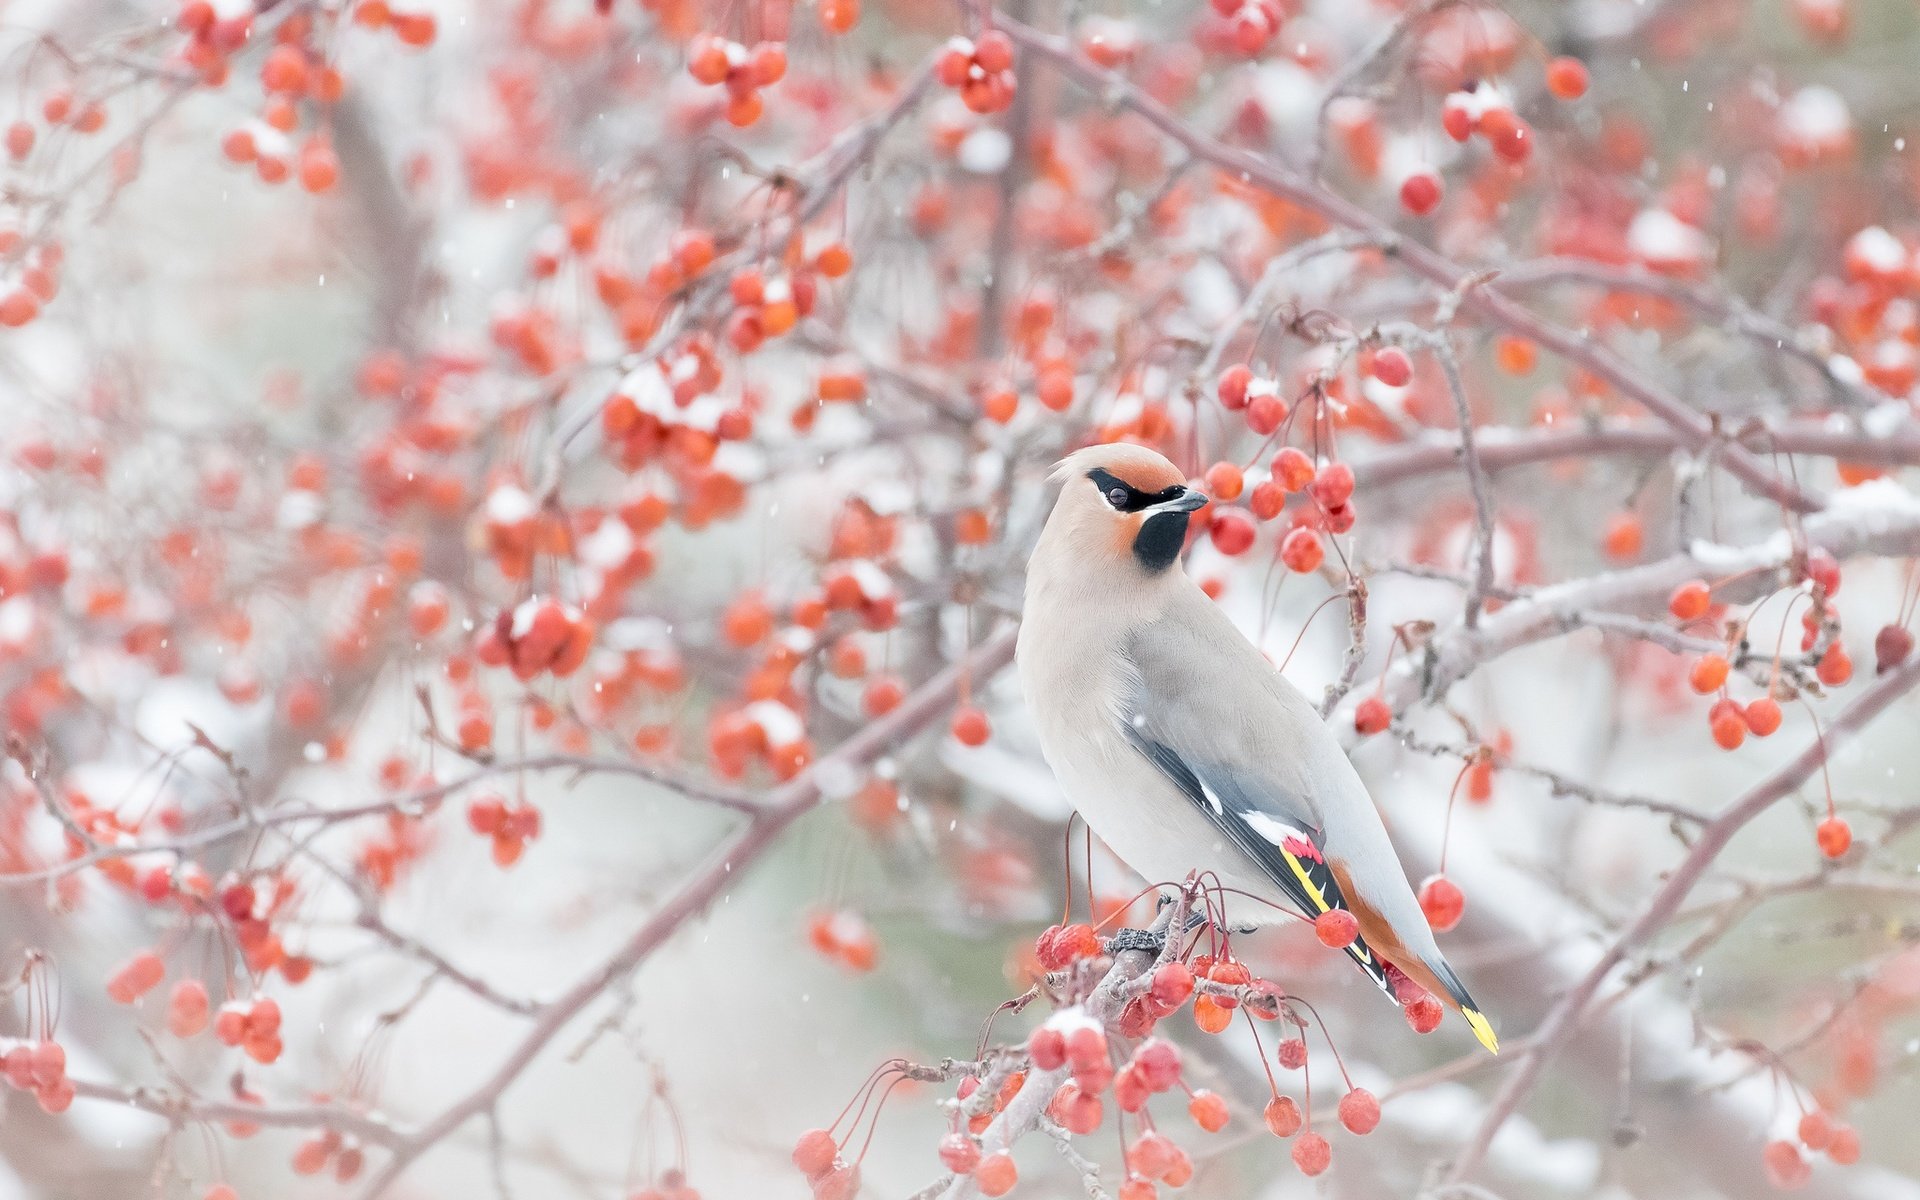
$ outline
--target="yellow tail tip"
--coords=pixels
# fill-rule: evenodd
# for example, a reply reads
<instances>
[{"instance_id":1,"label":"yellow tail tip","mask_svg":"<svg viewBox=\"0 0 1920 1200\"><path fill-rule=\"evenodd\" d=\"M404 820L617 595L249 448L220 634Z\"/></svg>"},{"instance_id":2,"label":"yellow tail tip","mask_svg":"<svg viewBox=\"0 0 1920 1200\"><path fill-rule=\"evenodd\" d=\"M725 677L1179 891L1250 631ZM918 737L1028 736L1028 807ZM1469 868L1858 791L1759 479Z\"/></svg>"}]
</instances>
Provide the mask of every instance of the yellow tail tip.
<instances>
[{"instance_id":1,"label":"yellow tail tip","mask_svg":"<svg viewBox=\"0 0 1920 1200\"><path fill-rule=\"evenodd\" d=\"M1484 1015L1473 1009L1463 1007L1460 1011L1467 1021L1478 1040L1488 1051L1497 1056L1499 1052L1498 1039Z\"/></svg>"}]
</instances>

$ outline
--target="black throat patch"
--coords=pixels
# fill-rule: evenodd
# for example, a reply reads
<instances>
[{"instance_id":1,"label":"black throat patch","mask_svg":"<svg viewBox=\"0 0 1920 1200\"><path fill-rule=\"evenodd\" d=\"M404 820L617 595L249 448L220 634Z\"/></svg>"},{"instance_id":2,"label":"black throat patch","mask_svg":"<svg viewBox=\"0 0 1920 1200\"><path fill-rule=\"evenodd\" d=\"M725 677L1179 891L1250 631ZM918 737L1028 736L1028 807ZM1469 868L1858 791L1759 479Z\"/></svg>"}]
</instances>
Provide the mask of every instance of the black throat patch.
<instances>
[{"instance_id":1,"label":"black throat patch","mask_svg":"<svg viewBox=\"0 0 1920 1200\"><path fill-rule=\"evenodd\" d=\"M1173 511L1153 514L1146 519L1134 540L1132 548L1137 561L1148 571L1155 573L1165 570L1177 560L1184 545L1189 523L1189 513Z\"/></svg>"}]
</instances>

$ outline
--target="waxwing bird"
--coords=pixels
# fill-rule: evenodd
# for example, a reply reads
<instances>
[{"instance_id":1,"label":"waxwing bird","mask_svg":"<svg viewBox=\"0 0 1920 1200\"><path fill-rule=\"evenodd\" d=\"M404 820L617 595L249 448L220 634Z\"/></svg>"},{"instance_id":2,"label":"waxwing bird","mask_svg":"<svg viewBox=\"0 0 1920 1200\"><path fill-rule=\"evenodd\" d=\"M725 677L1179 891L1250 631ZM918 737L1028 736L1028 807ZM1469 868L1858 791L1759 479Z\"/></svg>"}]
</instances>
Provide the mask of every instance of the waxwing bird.
<instances>
[{"instance_id":1,"label":"waxwing bird","mask_svg":"<svg viewBox=\"0 0 1920 1200\"><path fill-rule=\"evenodd\" d=\"M1016 661L1044 755L1071 803L1118 857L1151 883L1178 882L1197 869L1218 876L1229 925L1270 923L1285 917L1284 903L1311 917L1335 908L1351 912L1362 934L1346 951L1376 984L1393 996L1394 967L1460 1012L1483 1045L1497 1054L1495 1033L1441 953L1372 801L1336 739L1304 697L1276 671L1185 572L1180 560L1190 515L1208 502L1165 457L1143 447L1117 444L1086 448L1064 459L1054 474L1062 489L1030 561Z\"/></svg>"}]
</instances>

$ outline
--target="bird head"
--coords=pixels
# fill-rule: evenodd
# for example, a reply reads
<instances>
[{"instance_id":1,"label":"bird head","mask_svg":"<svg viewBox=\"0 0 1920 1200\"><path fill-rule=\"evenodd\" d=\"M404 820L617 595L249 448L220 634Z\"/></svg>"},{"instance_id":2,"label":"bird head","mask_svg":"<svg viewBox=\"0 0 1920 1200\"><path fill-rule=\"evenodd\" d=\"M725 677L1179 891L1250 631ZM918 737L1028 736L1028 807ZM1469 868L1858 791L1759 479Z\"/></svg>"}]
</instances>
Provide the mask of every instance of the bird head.
<instances>
[{"instance_id":1,"label":"bird head","mask_svg":"<svg viewBox=\"0 0 1920 1200\"><path fill-rule=\"evenodd\" d=\"M1208 503L1207 495L1187 485L1186 478L1167 458L1143 446L1116 443L1091 446L1066 457L1053 474L1063 485L1049 524L1070 541L1073 554L1089 567L1128 565L1151 574L1159 574L1176 562L1185 541L1190 515Z\"/></svg>"}]
</instances>

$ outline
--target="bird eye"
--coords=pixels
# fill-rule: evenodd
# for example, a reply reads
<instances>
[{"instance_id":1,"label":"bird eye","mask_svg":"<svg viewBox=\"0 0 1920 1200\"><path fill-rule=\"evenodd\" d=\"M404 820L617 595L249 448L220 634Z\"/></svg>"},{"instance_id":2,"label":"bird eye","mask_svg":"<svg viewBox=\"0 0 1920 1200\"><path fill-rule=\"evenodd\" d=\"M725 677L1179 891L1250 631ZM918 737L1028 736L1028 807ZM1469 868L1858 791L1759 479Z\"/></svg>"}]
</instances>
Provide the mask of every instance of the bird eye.
<instances>
[{"instance_id":1,"label":"bird eye","mask_svg":"<svg viewBox=\"0 0 1920 1200\"><path fill-rule=\"evenodd\" d=\"M1108 490L1106 498L1114 508L1120 509L1127 503L1128 493L1124 487L1115 487Z\"/></svg>"}]
</instances>

